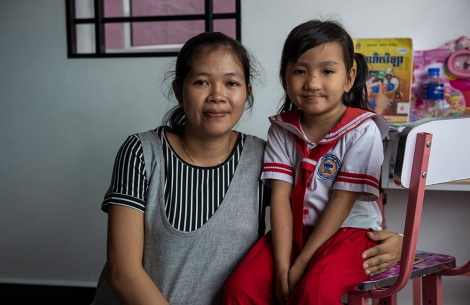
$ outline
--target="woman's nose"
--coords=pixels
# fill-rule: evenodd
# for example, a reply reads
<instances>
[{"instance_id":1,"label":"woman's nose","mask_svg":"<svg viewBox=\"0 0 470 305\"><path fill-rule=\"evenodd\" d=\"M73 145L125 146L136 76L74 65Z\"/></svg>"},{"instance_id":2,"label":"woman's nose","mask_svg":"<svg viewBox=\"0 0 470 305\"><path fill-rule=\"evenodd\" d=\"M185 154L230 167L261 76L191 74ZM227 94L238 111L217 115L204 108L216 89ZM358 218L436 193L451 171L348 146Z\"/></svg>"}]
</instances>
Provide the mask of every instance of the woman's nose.
<instances>
[{"instance_id":1,"label":"woman's nose","mask_svg":"<svg viewBox=\"0 0 470 305\"><path fill-rule=\"evenodd\" d=\"M226 101L224 86L221 84L214 84L211 89L211 91L209 97L209 101L212 102L222 102Z\"/></svg>"}]
</instances>

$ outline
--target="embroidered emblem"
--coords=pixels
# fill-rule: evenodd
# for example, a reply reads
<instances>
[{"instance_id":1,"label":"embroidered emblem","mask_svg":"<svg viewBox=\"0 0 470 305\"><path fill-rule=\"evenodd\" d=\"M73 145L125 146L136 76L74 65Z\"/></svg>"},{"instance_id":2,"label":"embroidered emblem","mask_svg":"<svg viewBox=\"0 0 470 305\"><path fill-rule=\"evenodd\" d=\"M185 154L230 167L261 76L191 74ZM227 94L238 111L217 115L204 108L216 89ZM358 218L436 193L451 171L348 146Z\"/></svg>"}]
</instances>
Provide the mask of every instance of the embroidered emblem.
<instances>
[{"instance_id":1,"label":"embroidered emblem","mask_svg":"<svg viewBox=\"0 0 470 305\"><path fill-rule=\"evenodd\" d=\"M341 162L335 155L329 154L327 154L322 157L317 171L320 178L324 180L332 180L336 177L339 170L341 166Z\"/></svg>"}]
</instances>

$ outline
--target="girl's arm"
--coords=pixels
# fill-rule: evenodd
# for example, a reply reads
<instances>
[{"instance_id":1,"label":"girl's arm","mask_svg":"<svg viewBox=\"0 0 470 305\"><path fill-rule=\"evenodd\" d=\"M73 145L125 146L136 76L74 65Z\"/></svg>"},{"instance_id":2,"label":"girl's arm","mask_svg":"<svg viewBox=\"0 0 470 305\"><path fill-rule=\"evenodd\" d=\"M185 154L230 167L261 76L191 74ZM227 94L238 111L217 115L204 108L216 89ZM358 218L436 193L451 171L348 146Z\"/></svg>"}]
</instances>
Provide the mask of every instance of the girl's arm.
<instances>
[{"instance_id":1,"label":"girl's arm","mask_svg":"<svg viewBox=\"0 0 470 305\"><path fill-rule=\"evenodd\" d=\"M330 238L338 231L350 212L359 194L358 192L352 192L340 190L334 190L330 201L322 213L318 222L298 257L296 259L289 273L289 287L291 291L293 290L302 277L309 262L316 251Z\"/></svg>"},{"instance_id":2,"label":"girl's arm","mask_svg":"<svg viewBox=\"0 0 470 305\"><path fill-rule=\"evenodd\" d=\"M292 184L279 180L272 180L271 201L270 213L272 238L273 238L274 263L275 271L275 287L276 295L280 304L284 304L289 294L288 277L290 266L290 259L292 247L293 221L292 213L290 204L291 200Z\"/></svg>"},{"instance_id":3,"label":"girl's arm","mask_svg":"<svg viewBox=\"0 0 470 305\"><path fill-rule=\"evenodd\" d=\"M142 263L144 243L144 213L131 208L112 204L108 210L108 234L107 251L108 279L112 287L115 288L124 304L168 304L168 303L143 268Z\"/></svg>"}]
</instances>

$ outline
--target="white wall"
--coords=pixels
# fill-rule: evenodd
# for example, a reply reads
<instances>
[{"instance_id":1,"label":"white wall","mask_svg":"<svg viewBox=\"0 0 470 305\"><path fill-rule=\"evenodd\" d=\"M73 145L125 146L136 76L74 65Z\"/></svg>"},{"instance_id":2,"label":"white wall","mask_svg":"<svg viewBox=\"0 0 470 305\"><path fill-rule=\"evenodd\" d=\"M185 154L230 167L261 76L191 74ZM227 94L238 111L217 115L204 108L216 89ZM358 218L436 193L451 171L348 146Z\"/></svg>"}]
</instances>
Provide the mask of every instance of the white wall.
<instances>
[{"instance_id":1,"label":"white wall","mask_svg":"<svg viewBox=\"0 0 470 305\"><path fill-rule=\"evenodd\" d=\"M169 105L161 91L162 74L171 67L172 58L107 59L66 59L65 1L49 0L1 0L0 5L0 204L0 282L94 286L105 259L106 215L99 208L110 179L114 157L120 145L129 134L157 127ZM264 138L268 127L267 116L276 112L282 96L278 78L278 65L282 44L289 31L298 24L311 18L331 16L341 21L353 37L412 37L415 49L430 49L463 35L470 35L469 0L398 0L394 1L348 0L327 1L323 0L244 0L242 4L242 42L255 54L265 69L266 86L255 86L255 105L252 117L244 118L238 129ZM460 263L470 258L470 245L468 241L470 206L467 192L428 192L418 248L453 254ZM470 297L470 277L444 278L444 300L446 304L468 304ZM402 231L406 191L388 191L387 222L391 230ZM407 289L398 296L403 303L411 303L411 292Z\"/></svg>"}]
</instances>

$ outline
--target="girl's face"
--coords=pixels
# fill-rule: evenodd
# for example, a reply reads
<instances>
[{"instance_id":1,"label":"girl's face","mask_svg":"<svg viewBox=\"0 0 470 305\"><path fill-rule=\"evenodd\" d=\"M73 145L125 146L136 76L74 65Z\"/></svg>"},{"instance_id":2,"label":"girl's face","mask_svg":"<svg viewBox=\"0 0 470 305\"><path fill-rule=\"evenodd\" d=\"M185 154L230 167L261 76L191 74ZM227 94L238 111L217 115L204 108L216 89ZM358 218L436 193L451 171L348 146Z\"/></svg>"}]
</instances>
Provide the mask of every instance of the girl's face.
<instances>
[{"instance_id":1,"label":"girl's face","mask_svg":"<svg viewBox=\"0 0 470 305\"><path fill-rule=\"evenodd\" d=\"M230 131L237 123L244 112L245 104L249 94L251 94L251 84L247 87L244 73L242 68L233 56L231 51L224 48L220 48L208 53L204 53L200 56L194 59L191 65L191 69L184 81L182 91L173 83L174 90L180 106L184 108L185 116L185 132L198 133L204 136L215 137L223 135Z\"/></svg>"},{"instance_id":2,"label":"girl's face","mask_svg":"<svg viewBox=\"0 0 470 305\"><path fill-rule=\"evenodd\" d=\"M350 71L346 71L341 46L337 43L326 43L311 49L305 52L298 58L297 62L292 62L288 64L284 81L284 88L287 94L294 104L300 108L306 116L313 115L325 115L329 113L337 113L338 108L342 109L344 106L340 100L344 92L348 92L353 85L356 72L354 66Z\"/></svg>"}]
</instances>

